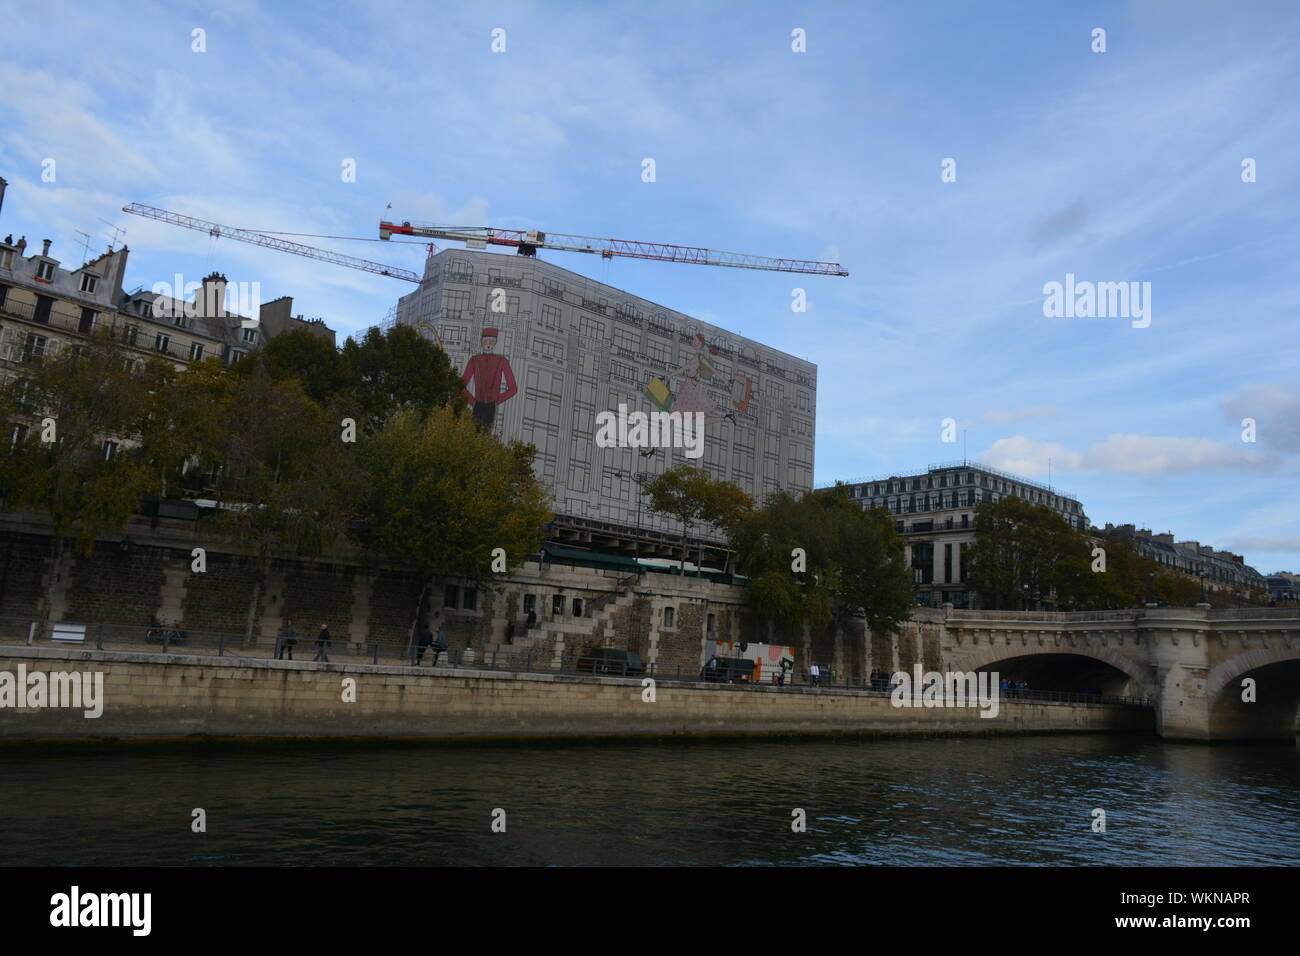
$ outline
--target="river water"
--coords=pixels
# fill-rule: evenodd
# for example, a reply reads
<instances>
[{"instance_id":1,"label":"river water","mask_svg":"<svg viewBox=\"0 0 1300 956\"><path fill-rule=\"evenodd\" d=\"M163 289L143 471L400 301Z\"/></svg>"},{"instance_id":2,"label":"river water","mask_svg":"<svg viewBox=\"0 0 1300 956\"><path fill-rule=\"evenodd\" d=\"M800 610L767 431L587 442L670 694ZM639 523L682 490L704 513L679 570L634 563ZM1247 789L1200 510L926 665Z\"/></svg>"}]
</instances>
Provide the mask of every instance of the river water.
<instances>
[{"instance_id":1,"label":"river water","mask_svg":"<svg viewBox=\"0 0 1300 956\"><path fill-rule=\"evenodd\" d=\"M1288 746L1174 744L1148 736L812 738L423 745L401 744L41 746L0 747L5 799L0 802L0 865L707 865L878 864L1235 865L1300 863L1300 751ZM206 833L192 832L193 809L206 810ZM1093 808L1106 811L1106 832L1093 832ZM795 808L806 813L807 831L792 832ZM493 832L493 812L503 809L505 832Z\"/></svg>"}]
</instances>

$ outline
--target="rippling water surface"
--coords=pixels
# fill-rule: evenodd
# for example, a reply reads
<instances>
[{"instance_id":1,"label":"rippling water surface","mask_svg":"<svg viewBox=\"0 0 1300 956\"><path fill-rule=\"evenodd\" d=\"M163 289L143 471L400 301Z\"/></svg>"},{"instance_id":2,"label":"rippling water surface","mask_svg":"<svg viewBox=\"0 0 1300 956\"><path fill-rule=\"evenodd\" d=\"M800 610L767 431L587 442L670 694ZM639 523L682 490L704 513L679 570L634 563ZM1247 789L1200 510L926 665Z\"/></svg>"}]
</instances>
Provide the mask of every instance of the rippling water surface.
<instances>
[{"instance_id":1,"label":"rippling water surface","mask_svg":"<svg viewBox=\"0 0 1300 956\"><path fill-rule=\"evenodd\" d=\"M1150 737L925 738L543 743L500 745L195 745L188 748L1 748L0 865L201 865L891 864L1224 865L1300 863L1300 752L1287 746L1203 746L1163 743ZM207 810L207 833L191 833L191 810ZM791 832L793 809L806 811L807 833ZM1106 810L1107 832L1092 832L1092 809ZM491 832L495 808L505 809L506 832Z\"/></svg>"}]
</instances>

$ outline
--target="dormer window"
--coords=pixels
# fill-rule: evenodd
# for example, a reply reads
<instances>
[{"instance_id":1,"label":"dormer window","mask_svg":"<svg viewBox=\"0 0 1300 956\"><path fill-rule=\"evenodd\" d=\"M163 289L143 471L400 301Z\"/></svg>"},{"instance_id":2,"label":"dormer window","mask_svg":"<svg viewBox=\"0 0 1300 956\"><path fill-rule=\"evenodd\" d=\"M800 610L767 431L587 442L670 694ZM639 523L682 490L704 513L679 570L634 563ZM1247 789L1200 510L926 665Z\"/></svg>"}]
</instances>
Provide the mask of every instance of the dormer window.
<instances>
[{"instance_id":1,"label":"dormer window","mask_svg":"<svg viewBox=\"0 0 1300 956\"><path fill-rule=\"evenodd\" d=\"M256 329L252 328L242 328L242 338L243 342L252 344L257 342L258 338L258 333Z\"/></svg>"},{"instance_id":2,"label":"dormer window","mask_svg":"<svg viewBox=\"0 0 1300 956\"><path fill-rule=\"evenodd\" d=\"M96 290L98 281L98 277L91 274L83 274L81 279L80 292L87 294L94 294Z\"/></svg>"},{"instance_id":3,"label":"dormer window","mask_svg":"<svg viewBox=\"0 0 1300 956\"><path fill-rule=\"evenodd\" d=\"M35 277L37 281L48 282L52 282L54 278L55 267L52 262L42 260L38 262Z\"/></svg>"},{"instance_id":4,"label":"dormer window","mask_svg":"<svg viewBox=\"0 0 1300 956\"><path fill-rule=\"evenodd\" d=\"M11 270L13 264L14 250L10 249L0 249L0 268Z\"/></svg>"}]
</instances>

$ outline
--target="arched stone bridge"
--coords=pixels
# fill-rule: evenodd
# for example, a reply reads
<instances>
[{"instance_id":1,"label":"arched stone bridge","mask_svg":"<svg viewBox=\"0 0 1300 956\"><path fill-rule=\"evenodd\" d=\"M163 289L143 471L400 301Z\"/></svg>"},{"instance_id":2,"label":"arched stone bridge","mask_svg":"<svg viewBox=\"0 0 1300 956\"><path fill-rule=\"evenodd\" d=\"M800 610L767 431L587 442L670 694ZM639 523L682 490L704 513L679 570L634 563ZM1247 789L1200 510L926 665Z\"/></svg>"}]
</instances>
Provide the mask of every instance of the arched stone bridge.
<instances>
[{"instance_id":1,"label":"arched stone bridge","mask_svg":"<svg viewBox=\"0 0 1300 956\"><path fill-rule=\"evenodd\" d=\"M920 609L914 618L924 645L937 638L943 671L996 670L1011 678L1023 677L1035 689L1079 689L1080 683L1101 694L1151 698L1155 706L1157 732L1164 738L1202 740L1251 739L1294 740L1300 699L1300 608L1215 610L1201 607L1136 609L1100 612L1023 612Z\"/></svg>"}]
</instances>

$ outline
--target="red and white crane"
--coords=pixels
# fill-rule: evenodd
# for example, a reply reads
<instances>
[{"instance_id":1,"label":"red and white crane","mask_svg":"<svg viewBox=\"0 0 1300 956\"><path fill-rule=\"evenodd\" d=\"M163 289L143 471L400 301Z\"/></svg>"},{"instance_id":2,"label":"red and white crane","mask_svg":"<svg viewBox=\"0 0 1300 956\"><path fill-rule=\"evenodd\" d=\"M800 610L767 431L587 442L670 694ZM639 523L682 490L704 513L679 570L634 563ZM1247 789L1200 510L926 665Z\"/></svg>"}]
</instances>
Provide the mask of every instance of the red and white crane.
<instances>
[{"instance_id":1,"label":"red and white crane","mask_svg":"<svg viewBox=\"0 0 1300 956\"><path fill-rule=\"evenodd\" d=\"M762 270L841 276L850 274L838 263L761 256L670 244L605 238L531 230L513 230L490 227L467 227L382 221L380 225L380 238L386 240L395 234L462 241L470 248L483 249L490 245L514 248L519 255L535 256L538 249L545 249L596 254L607 260L617 256L661 261Z\"/></svg>"},{"instance_id":2,"label":"red and white crane","mask_svg":"<svg viewBox=\"0 0 1300 956\"><path fill-rule=\"evenodd\" d=\"M377 274L403 279L418 284L423 280L420 275L412 271L287 240L262 232L223 225L213 222L138 203L132 203L122 208L124 212L207 233L214 238L225 237Z\"/></svg>"},{"instance_id":3,"label":"red and white crane","mask_svg":"<svg viewBox=\"0 0 1300 956\"><path fill-rule=\"evenodd\" d=\"M838 263L776 258L720 251L703 248L629 240L606 239L533 230L509 230L490 227L464 227L385 222L380 223L380 239L387 240L396 235L462 241L470 248L483 249L490 245L514 248L520 255L535 256L538 249L546 249L597 254L606 259L622 257L761 270L843 276L850 274ZM419 284L423 278L413 271L284 239L274 233L229 226L139 203L132 203L122 208L125 212L206 233L215 238L224 237Z\"/></svg>"}]
</instances>

